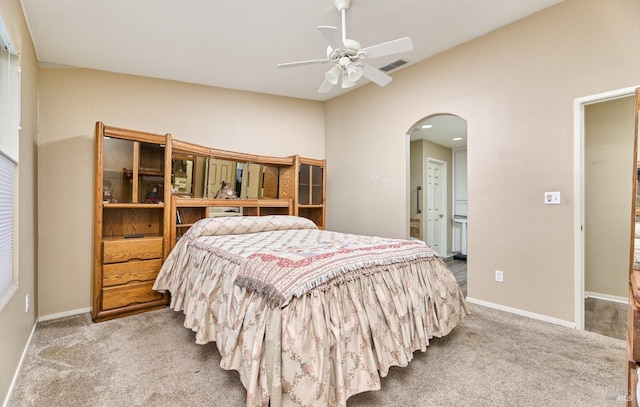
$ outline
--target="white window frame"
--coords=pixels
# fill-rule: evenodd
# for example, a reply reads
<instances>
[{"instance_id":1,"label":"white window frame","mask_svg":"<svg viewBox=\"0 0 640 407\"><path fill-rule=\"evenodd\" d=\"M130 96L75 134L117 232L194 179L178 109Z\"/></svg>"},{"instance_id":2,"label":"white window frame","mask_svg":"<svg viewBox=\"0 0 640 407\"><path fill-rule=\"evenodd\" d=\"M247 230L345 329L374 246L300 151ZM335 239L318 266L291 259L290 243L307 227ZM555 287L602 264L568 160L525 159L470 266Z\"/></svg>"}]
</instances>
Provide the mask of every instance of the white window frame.
<instances>
[{"instance_id":1,"label":"white window frame","mask_svg":"<svg viewBox=\"0 0 640 407\"><path fill-rule=\"evenodd\" d=\"M0 17L0 156L0 169L2 170L0 184L0 240L0 312L17 291L18 285L18 184L19 137L20 121L20 77L19 54L10 37L4 23Z\"/></svg>"}]
</instances>

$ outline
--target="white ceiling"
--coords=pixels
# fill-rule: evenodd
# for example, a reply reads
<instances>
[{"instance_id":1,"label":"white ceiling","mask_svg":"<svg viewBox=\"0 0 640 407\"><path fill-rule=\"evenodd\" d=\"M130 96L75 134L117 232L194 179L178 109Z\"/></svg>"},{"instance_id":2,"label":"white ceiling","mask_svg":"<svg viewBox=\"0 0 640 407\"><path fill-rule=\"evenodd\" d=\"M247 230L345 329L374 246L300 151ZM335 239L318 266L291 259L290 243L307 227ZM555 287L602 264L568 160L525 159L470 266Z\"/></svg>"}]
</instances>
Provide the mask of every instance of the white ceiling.
<instances>
[{"instance_id":1,"label":"white ceiling","mask_svg":"<svg viewBox=\"0 0 640 407\"><path fill-rule=\"evenodd\" d=\"M39 60L43 65L53 64L73 66L263 93L315 100L326 100L348 91L337 86L330 92L322 94L317 92L330 65L324 64L284 69L276 68L279 63L325 58L327 44L316 27L320 25L341 26L341 17L331 0L44 0L21 0ZM365 47L407 36L413 40L414 50L410 52L366 60L369 64L377 68L401 57L413 64L560 2L555 0L354 0L346 14L347 37L356 40ZM371 83L363 77L355 87Z\"/></svg>"},{"instance_id":2,"label":"white ceiling","mask_svg":"<svg viewBox=\"0 0 640 407\"><path fill-rule=\"evenodd\" d=\"M465 120L457 116L449 114L438 114L427 118L416 125L410 134L410 141L422 139L453 149L464 149L467 145L467 124ZM431 126L427 128L422 128L425 125Z\"/></svg>"}]
</instances>

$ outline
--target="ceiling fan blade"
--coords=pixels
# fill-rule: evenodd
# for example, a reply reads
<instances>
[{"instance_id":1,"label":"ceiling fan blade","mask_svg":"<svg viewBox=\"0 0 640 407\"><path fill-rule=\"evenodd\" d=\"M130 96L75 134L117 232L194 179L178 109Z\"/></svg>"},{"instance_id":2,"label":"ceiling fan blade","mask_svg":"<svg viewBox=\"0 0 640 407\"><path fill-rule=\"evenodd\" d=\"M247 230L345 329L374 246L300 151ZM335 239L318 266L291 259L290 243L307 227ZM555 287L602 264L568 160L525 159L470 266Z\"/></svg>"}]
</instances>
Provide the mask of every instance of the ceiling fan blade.
<instances>
[{"instance_id":1,"label":"ceiling fan blade","mask_svg":"<svg viewBox=\"0 0 640 407\"><path fill-rule=\"evenodd\" d=\"M372 58L384 56L397 53L406 52L413 50L413 45L411 39L408 37L404 37L402 38L379 44L368 47L362 48L361 51L366 53L368 58Z\"/></svg>"},{"instance_id":2,"label":"ceiling fan blade","mask_svg":"<svg viewBox=\"0 0 640 407\"><path fill-rule=\"evenodd\" d=\"M311 60L301 61L286 63L282 63L277 65L278 68L285 68L301 66L308 65L325 63L330 61L331 60L324 58L326 59L321 59Z\"/></svg>"},{"instance_id":3,"label":"ceiling fan blade","mask_svg":"<svg viewBox=\"0 0 640 407\"><path fill-rule=\"evenodd\" d=\"M341 36L336 27L330 26L318 26L318 28L325 39L329 45L333 50L340 49L344 49L345 47L342 40Z\"/></svg>"},{"instance_id":4,"label":"ceiling fan blade","mask_svg":"<svg viewBox=\"0 0 640 407\"><path fill-rule=\"evenodd\" d=\"M362 75L373 82L382 87L384 87L392 81L392 77L379 70L365 63L359 62L362 66Z\"/></svg>"},{"instance_id":5,"label":"ceiling fan blade","mask_svg":"<svg viewBox=\"0 0 640 407\"><path fill-rule=\"evenodd\" d=\"M334 85L327 80L325 79L318 91L320 93L326 93L330 91L333 87Z\"/></svg>"}]
</instances>

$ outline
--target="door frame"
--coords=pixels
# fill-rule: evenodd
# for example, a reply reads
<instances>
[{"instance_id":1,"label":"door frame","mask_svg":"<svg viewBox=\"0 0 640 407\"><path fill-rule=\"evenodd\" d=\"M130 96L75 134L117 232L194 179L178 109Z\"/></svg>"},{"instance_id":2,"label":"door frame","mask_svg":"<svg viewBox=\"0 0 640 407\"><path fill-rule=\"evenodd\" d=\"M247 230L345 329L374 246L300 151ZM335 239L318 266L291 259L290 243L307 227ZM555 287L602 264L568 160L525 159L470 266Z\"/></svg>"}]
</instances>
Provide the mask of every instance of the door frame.
<instances>
[{"instance_id":1,"label":"door frame","mask_svg":"<svg viewBox=\"0 0 640 407\"><path fill-rule=\"evenodd\" d=\"M442 218L443 222L440 235L441 243L440 249L441 253L438 253L443 257L447 257L449 253L448 248L448 238L449 240L448 231L449 222L448 215L448 206L449 202L448 197L448 167L447 162L433 157L428 156L426 160L427 170L425 174L423 174L423 179L427 182L423 182L423 185L428 185L429 180L428 179L429 165L433 162L441 166L443 171L444 181L441 187L442 189L441 204L444 215ZM428 233L429 219L428 208L428 204L424 206L427 211L425 215L426 219L424 231ZM424 192L426 196L425 202L429 202L429 198L428 194L429 188L427 187ZM423 239L426 243L426 235L423 234Z\"/></svg>"},{"instance_id":2,"label":"door frame","mask_svg":"<svg viewBox=\"0 0 640 407\"><path fill-rule=\"evenodd\" d=\"M585 297L585 240L583 227L585 223L585 179L584 175L585 169L585 105L592 104L635 95L635 91L638 86L634 86L574 99L574 217L574 260L575 292L574 296L575 322L575 328L585 330L585 311L584 307Z\"/></svg>"}]
</instances>

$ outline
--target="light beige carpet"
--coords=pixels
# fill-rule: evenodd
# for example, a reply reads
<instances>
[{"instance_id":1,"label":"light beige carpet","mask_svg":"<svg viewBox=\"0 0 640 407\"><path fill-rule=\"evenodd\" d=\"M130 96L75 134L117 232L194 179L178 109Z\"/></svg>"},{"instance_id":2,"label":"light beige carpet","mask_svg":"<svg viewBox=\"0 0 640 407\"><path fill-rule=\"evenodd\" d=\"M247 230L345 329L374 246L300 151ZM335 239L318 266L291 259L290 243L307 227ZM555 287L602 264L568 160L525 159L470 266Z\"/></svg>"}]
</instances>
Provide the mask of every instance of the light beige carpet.
<instances>
[{"instance_id":1,"label":"light beige carpet","mask_svg":"<svg viewBox=\"0 0 640 407\"><path fill-rule=\"evenodd\" d=\"M425 353L417 352L408 367L393 369L383 381L381 391L358 394L349 399L348 406L401 406L405 407L442 406L626 406L626 347L624 341L588 332L578 331L470 304L471 313L448 337L434 339ZM182 326L183 314L166 309L96 324L92 323L88 314L39 323L9 404L13 407L36 406L106 406L245 406L245 392L236 372L222 370L219 366L219 355L213 343L203 346L194 344L194 334Z\"/></svg>"}]
</instances>

